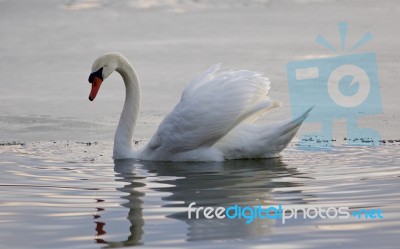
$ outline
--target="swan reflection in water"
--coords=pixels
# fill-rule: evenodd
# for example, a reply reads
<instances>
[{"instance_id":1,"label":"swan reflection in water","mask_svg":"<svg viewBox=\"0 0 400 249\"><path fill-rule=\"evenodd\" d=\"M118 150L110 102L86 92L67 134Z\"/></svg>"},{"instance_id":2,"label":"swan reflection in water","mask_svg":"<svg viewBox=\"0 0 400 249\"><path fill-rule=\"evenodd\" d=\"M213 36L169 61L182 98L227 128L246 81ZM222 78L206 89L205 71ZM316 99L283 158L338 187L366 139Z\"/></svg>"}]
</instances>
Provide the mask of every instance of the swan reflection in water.
<instances>
[{"instance_id":1,"label":"swan reflection in water","mask_svg":"<svg viewBox=\"0 0 400 249\"><path fill-rule=\"evenodd\" d=\"M120 197L128 201L122 205L129 210L127 218L130 223L130 234L127 240L119 242L106 241L100 237L105 234L104 227L105 223L98 220L99 216L95 219L97 235L95 239L97 243L107 244L107 247L115 247L139 245L143 243L142 238L145 232L143 215L144 201L143 187L150 188L155 191L170 193L168 197L163 197L161 206L169 209L178 208L183 211L170 213L164 216L182 221L187 224L186 237L187 241L199 240L232 239L271 234L275 220L269 219L255 219L250 224L246 224L246 219L206 219L202 217L194 219L196 213L192 213L192 219L188 219L187 208L190 203L195 202L195 207L204 206L216 207L221 206L225 207L237 204L241 206L273 205L282 204L307 204L304 200L305 196L300 190L284 190L288 187L293 187L301 185L300 181L295 182L295 178L305 178L294 168L290 168L278 158L261 160L237 160L221 162L207 162L197 163L157 162L130 160L115 160L115 181L128 182L125 186L116 190L128 194ZM150 183L167 184L167 187L156 187L160 185Z\"/></svg>"}]
</instances>

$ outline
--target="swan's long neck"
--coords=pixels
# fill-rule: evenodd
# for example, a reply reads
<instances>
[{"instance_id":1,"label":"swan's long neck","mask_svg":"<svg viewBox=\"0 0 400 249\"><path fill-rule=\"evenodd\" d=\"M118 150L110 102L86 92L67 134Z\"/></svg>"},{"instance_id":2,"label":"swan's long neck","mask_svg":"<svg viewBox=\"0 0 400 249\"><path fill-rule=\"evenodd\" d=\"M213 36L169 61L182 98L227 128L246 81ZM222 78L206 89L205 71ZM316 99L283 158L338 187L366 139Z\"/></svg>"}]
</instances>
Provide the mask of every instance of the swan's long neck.
<instances>
[{"instance_id":1,"label":"swan's long neck","mask_svg":"<svg viewBox=\"0 0 400 249\"><path fill-rule=\"evenodd\" d=\"M113 155L115 159L122 158L132 158L134 152L132 144L133 134L139 112L140 106L140 86L138 78L131 64L124 59L119 62L119 66L117 67L116 71L120 73L123 79L125 86L126 90L126 94L125 101L116 132L114 139L114 144Z\"/></svg>"}]
</instances>

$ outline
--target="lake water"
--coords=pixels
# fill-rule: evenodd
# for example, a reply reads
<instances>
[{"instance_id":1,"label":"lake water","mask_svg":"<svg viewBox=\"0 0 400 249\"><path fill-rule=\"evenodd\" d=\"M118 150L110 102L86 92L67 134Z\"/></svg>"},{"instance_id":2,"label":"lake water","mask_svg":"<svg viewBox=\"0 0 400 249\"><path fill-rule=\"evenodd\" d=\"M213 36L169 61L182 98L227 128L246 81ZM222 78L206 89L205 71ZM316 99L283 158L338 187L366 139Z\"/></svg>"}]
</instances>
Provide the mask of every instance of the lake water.
<instances>
[{"instance_id":1,"label":"lake water","mask_svg":"<svg viewBox=\"0 0 400 249\"><path fill-rule=\"evenodd\" d=\"M336 146L332 150L320 151L302 150L293 144L279 158L264 160L241 160L218 163L185 163L147 162L131 160L112 161L109 154L113 145L105 143L87 144L67 141L54 141L0 147L0 164L2 171L0 178L0 240L3 248L102 248L130 246L184 248L310 248L398 248L400 229L400 190L399 145L388 145L376 147L354 147ZM257 219L247 225L244 219L188 219L187 208L192 201L198 206L224 207L236 204L241 206L274 205L295 205L347 207L352 211L364 209L382 209L383 219L369 219L353 217L346 219L306 219L302 218L287 220L284 225L281 220L267 219Z\"/></svg>"},{"instance_id":2,"label":"lake water","mask_svg":"<svg viewBox=\"0 0 400 249\"><path fill-rule=\"evenodd\" d=\"M389 142L400 138L399 85L400 72L398 68L400 55L399 41L400 6L396 0L381 1L293 0L235 0L225 1L203 0L184 1L174 0L37 0L34 4L27 1L0 0L0 248L102 248L132 246L155 248L337 248L399 248L400 240L400 164L399 141ZM277 159L230 161L219 163L185 163L143 162L131 160L113 161L111 156L113 136L124 99L124 89L119 76L115 74L108 78L93 103L87 100L90 86L87 81L93 59L106 52L119 51L128 57L138 71L142 89L142 107L134 138L140 141L149 139L157 125L178 101L184 85L199 73L218 62L223 62L223 69L237 68L263 72L273 81L269 96L282 102L284 106L268 115L263 121L279 120L290 116L290 100L286 72L287 62L337 55L314 42L316 34L320 34L337 48L341 47L337 23L347 21L349 25L346 49L355 44L366 32L371 32L373 39L355 51L345 51L338 54L376 52L383 113L367 116L361 113L357 123L362 127L375 129L387 143L375 147L342 145L347 134L345 120L333 120L335 144L331 150L311 147L304 150L294 142ZM250 206L262 205L348 207L351 212L381 209L384 218L312 219L291 219L286 222L276 219L256 219L248 225L245 219L187 219L187 206L196 201L196 206L227 207L231 205ZM305 124L299 133L313 131L319 125Z\"/></svg>"}]
</instances>

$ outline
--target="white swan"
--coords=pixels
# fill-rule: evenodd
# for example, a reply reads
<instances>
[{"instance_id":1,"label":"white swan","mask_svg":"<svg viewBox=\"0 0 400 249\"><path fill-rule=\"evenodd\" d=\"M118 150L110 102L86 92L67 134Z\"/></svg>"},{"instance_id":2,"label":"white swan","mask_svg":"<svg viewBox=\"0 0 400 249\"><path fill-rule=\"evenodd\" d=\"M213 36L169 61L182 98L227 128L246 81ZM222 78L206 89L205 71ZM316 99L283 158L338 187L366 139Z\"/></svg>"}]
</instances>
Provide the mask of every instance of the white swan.
<instances>
[{"instance_id":1,"label":"white swan","mask_svg":"<svg viewBox=\"0 0 400 249\"><path fill-rule=\"evenodd\" d=\"M133 158L144 160L173 161L222 161L228 159L261 158L275 157L285 148L294 136L303 121L308 115L310 109L296 119L283 121L273 124L257 124L253 122L270 110L279 106L278 102L269 100L267 93L270 88L270 81L261 74L244 70L219 72L220 65L215 65L188 83L183 91L180 101L161 123L152 138L140 150L134 150L132 145L133 133L140 108L140 86L138 78L132 66L124 56L119 53L108 53L97 58L93 64L89 80L92 85L89 100L94 100L103 80L115 71L121 73L126 89L125 101L115 136L113 153L114 159Z\"/></svg>"}]
</instances>

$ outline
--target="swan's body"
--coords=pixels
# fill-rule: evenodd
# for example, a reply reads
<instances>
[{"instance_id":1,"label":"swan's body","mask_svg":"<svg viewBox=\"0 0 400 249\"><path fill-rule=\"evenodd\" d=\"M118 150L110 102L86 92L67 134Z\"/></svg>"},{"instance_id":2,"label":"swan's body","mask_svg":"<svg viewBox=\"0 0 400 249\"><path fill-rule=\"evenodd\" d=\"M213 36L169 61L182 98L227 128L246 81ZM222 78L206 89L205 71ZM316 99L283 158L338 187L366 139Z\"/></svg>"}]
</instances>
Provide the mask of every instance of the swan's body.
<instances>
[{"instance_id":1,"label":"swan's body","mask_svg":"<svg viewBox=\"0 0 400 249\"><path fill-rule=\"evenodd\" d=\"M284 149L295 135L303 120L307 117L309 110L294 120L288 120L273 124L254 124L256 120L270 110L279 106L278 102L269 100L267 93L270 87L270 81L261 74L244 70L219 72L219 65L214 66L187 84L182 94L180 101L161 123L157 130L148 143L138 150L134 150L132 145L133 133L140 108L140 86L138 78L132 66L125 57L118 53L109 53L100 57L94 62L91 75L88 81L92 83L92 90L89 99L94 100L102 81L115 71L120 73L124 81L126 89L126 98L114 139L114 149L113 154L115 159L134 158L143 160L186 161L222 161L226 159L261 158L275 157Z\"/></svg>"}]
</instances>

